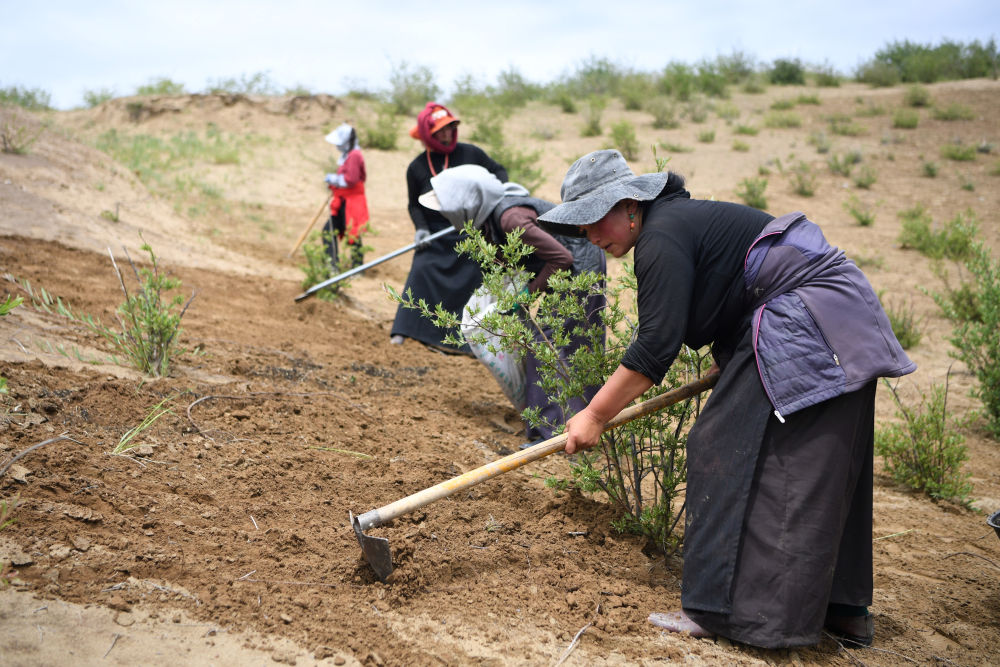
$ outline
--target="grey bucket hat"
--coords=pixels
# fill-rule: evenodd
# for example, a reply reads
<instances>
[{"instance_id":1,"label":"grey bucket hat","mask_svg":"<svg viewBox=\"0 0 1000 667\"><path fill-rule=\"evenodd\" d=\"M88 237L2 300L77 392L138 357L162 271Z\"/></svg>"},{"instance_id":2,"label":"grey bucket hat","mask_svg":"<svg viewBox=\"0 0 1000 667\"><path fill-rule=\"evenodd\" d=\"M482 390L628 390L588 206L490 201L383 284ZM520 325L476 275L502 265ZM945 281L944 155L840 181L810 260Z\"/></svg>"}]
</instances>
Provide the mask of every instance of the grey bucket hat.
<instances>
[{"instance_id":1,"label":"grey bucket hat","mask_svg":"<svg viewBox=\"0 0 1000 667\"><path fill-rule=\"evenodd\" d=\"M563 203L538 217L539 221L564 225L582 226L599 222L620 200L629 199L648 201L654 199L663 191L669 177L669 172L653 173L636 176L617 150L600 150L588 154L580 158L570 167L562 184L561 193Z\"/></svg>"}]
</instances>

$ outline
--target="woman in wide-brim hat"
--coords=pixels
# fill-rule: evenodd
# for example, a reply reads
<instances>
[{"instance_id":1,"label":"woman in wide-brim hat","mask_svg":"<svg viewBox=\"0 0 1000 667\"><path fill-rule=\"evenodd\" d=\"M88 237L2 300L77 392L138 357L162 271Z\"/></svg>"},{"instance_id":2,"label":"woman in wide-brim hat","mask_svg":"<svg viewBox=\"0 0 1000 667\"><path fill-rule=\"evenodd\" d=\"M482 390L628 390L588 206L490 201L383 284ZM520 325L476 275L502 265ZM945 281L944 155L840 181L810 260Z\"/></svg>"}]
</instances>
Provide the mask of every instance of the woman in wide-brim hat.
<instances>
[{"instance_id":1,"label":"woman in wide-brim hat","mask_svg":"<svg viewBox=\"0 0 1000 667\"><path fill-rule=\"evenodd\" d=\"M451 225L441 214L420 204L419 197L430 190L432 177L451 167L467 164L481 165L504 183L508 180L507 171L477 146L457 141L459 121L445 106L430 101L417 117L417 123L410 132L411 136L421 141L425 150L413 159L407 169L408 210L415 229L415 241L418 245L403 292L410 289L415 299L423 299L430 305L440 304L447 310L460 316L462 308L481 281L479 267L467 257L458 255L454 248L459 238L458 233L446 235L431 242L425 241L430 235ZM399 306L390 333L392 343L402 344L405 338L412 338L442 350L469 353L468 346L456 349L443 342L448 332L437 327L417 311Z\"/></svg>"},{"instance_id":2,"label":"woman in wide-brim hat","mask_svg":"<svg viewBox=\"0 0 1000 667\"><path fill-rule=\"evenodd\" d=\"M778 217L735 203L691 199L680 176L670 173L635 175L617 151L592 152L572 165L562 185L562 204L538 217L542 223L580 228L590 241L618 258L633 250L637 283L638 329L619 366L587 407L568 421L567 454L598 444L604 424L663 377L683 344L696 349L709 344L721 377L687 438L687 527L685 531L681 611L651 614L650 621L662 627L703 636L713 634L768 648L816 644L824 628L849 641L869 645L873 638L871 537L874 397L876 377L897 377L916 370L897 341L872 287L856 265L828 244L819 228L799 212Z\"/></svg>"}]
</instances>

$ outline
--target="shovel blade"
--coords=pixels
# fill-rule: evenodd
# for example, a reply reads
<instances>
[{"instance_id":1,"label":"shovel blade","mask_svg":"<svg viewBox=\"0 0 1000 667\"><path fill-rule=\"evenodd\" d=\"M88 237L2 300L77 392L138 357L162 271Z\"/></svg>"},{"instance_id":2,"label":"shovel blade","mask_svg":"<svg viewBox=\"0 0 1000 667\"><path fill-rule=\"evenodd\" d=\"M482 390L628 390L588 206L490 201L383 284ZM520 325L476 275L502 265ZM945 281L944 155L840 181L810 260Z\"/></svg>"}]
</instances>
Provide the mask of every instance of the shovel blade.
<instances>
[{"instance_id":1,"label":"shovel blade","mask_svg":"<svg viewBox=\"0 0 1000 667\"><path fill-rule=\"evenodd\" d=\"M362 530L358 518L349 511L349 517L359 544L366 559L380 580L384 582L393 571L393 567L390 547L387 539L366 535Z\"/></svg>"}]
</instances>

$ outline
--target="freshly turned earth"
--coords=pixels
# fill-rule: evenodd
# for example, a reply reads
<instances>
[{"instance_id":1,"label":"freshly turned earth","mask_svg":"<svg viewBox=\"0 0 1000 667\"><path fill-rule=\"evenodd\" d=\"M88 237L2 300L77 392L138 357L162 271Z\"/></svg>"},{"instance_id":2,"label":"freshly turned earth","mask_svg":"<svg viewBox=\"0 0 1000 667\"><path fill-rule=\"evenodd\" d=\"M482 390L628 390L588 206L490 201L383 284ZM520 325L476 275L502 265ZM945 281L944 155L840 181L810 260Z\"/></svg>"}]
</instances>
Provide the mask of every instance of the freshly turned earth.
<instances>
[{"instance_id":1,"label":"freshly turned earth","mask_svg":"<svg viewBox=\"0 0 1000 667\"><path fill-rule=\"evenodd\" d=\"M543 479L569 470L561 454L526 466L370 531L390 540L397 568L389 583L378 582L362 556L347 516L371 510L495 459L522 443L521 422L485 368L471 358L443 355L413 342L389 346L393 306L381 286L403 287L410 256L387 262L351 281L340 301L295 301L302 274L288 252L325 197L322 176L334 151L321 137L340 121L362 124L374 118L366 107L329 97L262 99L194 95L140 100L114 100L94 109L16 116L42 131L27 155L0 154L0 270L110 324L123 297L107 249L130 278L127 258L145 263L139 233L194 300L183 318L182 344L192 350L176 359L167 378L151 379L107 360L106 343L76 322L24 305L0 321L0 374L9 381L0 422L0 466L35 444L66 435L21 457L0 478L0 499L22 501L0 539L11 585L0 592L0 662L7 665L344 664L555 664L568 652L565 665L687 664L995 664L1000 643L1000 543L984 517L1000 507L1000 447L976 420L964 429L974 510L932 500L895 485L875 463L875 647L845 652L829 637L813 648L772 651L663 633L645 621L648 613L679 608L681 559L646 555L642 540L614 532L606 499L546 489ZM920 370L898 382L901 396L912 401L950 375L949 409L959 418L980 406L967 394L975 379L950 356L949 327L926 291L943 287L927 258L898 246L899 212L921 202L940 224L971 208L995 257L1000 248L998 155L1000 83L976 79L929 86L935 104L965 104L975 119L945 123L921 108L917 130L892 129L892 111L901 106L904 88L772 88L764 95L733 94L740 122L762 128L757 136L739 135L714 113L705 124L655 131L648 114L611 105L602 125L627 119L635 125L641 147L634 171L655 169L650 145L663 141L695 149L671 154L670 168L685 175L694 196L738 201L738 183L769 163L768 210L777 214L801 209L865 269L886 304L912 309L924 337L909 352ZM216 188L217 197L176 201L92 146L108 129L168 138L189 130L202 135L210 123L227 137L242 137L239 162L189 164L179 173ZM557 202L561 177L574 158L608 144L608 137L580 138L582 118L534 103L514 114L504 131L517 150L538 151L546 180L534 194ZM418 149L403 122L397 151L366 150L373 259L412 241L403 173ZM857 148L878 175L869 191L829 172L826 159ZM821 105L799 105L800 129L764 129L762 117L774 99L817 94ZM118 441L166 398L173 409L141 434L135 456L110 455ZM817 175L815 197L796 196L785 169L804 159ZM952 162L940 156L940 146L955 140L994 147L971 162ZM861 228L842 206L851 194L876 208L876 223ZM828 116L849 114L867 132L854 137L830 134ZM878 420L897 420L890 393L879 388ZM819 154L807 139L820 130L832 140L831 154ZM937 178L922 176L923 161L938 162ZM856 115L872 104L885 110L882 115ZM711 128L716 140L702 144L696 136ZM4 282L6 292L25 295L21 286Z\"/></svg>"}]
</instances>

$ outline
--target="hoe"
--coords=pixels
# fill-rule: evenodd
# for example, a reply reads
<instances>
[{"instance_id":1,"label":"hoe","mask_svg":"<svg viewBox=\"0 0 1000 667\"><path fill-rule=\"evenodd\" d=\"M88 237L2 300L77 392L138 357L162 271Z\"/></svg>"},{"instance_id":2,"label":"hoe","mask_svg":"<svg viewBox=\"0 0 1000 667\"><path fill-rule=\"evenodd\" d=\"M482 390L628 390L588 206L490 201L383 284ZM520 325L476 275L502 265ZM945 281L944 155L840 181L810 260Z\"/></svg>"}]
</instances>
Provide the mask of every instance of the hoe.
<instances>
[{"instance_id":1,"label":"hoe","mask_svg":"<svg viewBox=\"0 0 1000 667\"><path fill-rule=\"evenodd\" d=\"M454 493L469 488L494 477L564 449L567 437L564 433L421 491L358 516L349 513L349 518L365 557L378 577L383 581L394 571L388 539L368 535L363 531L380 526L394 519ZM688 384L625 409L603 427L606 431L694 396L713 387L718 379L718 373L713 373Z\"/></svg>"}]
</instances>

